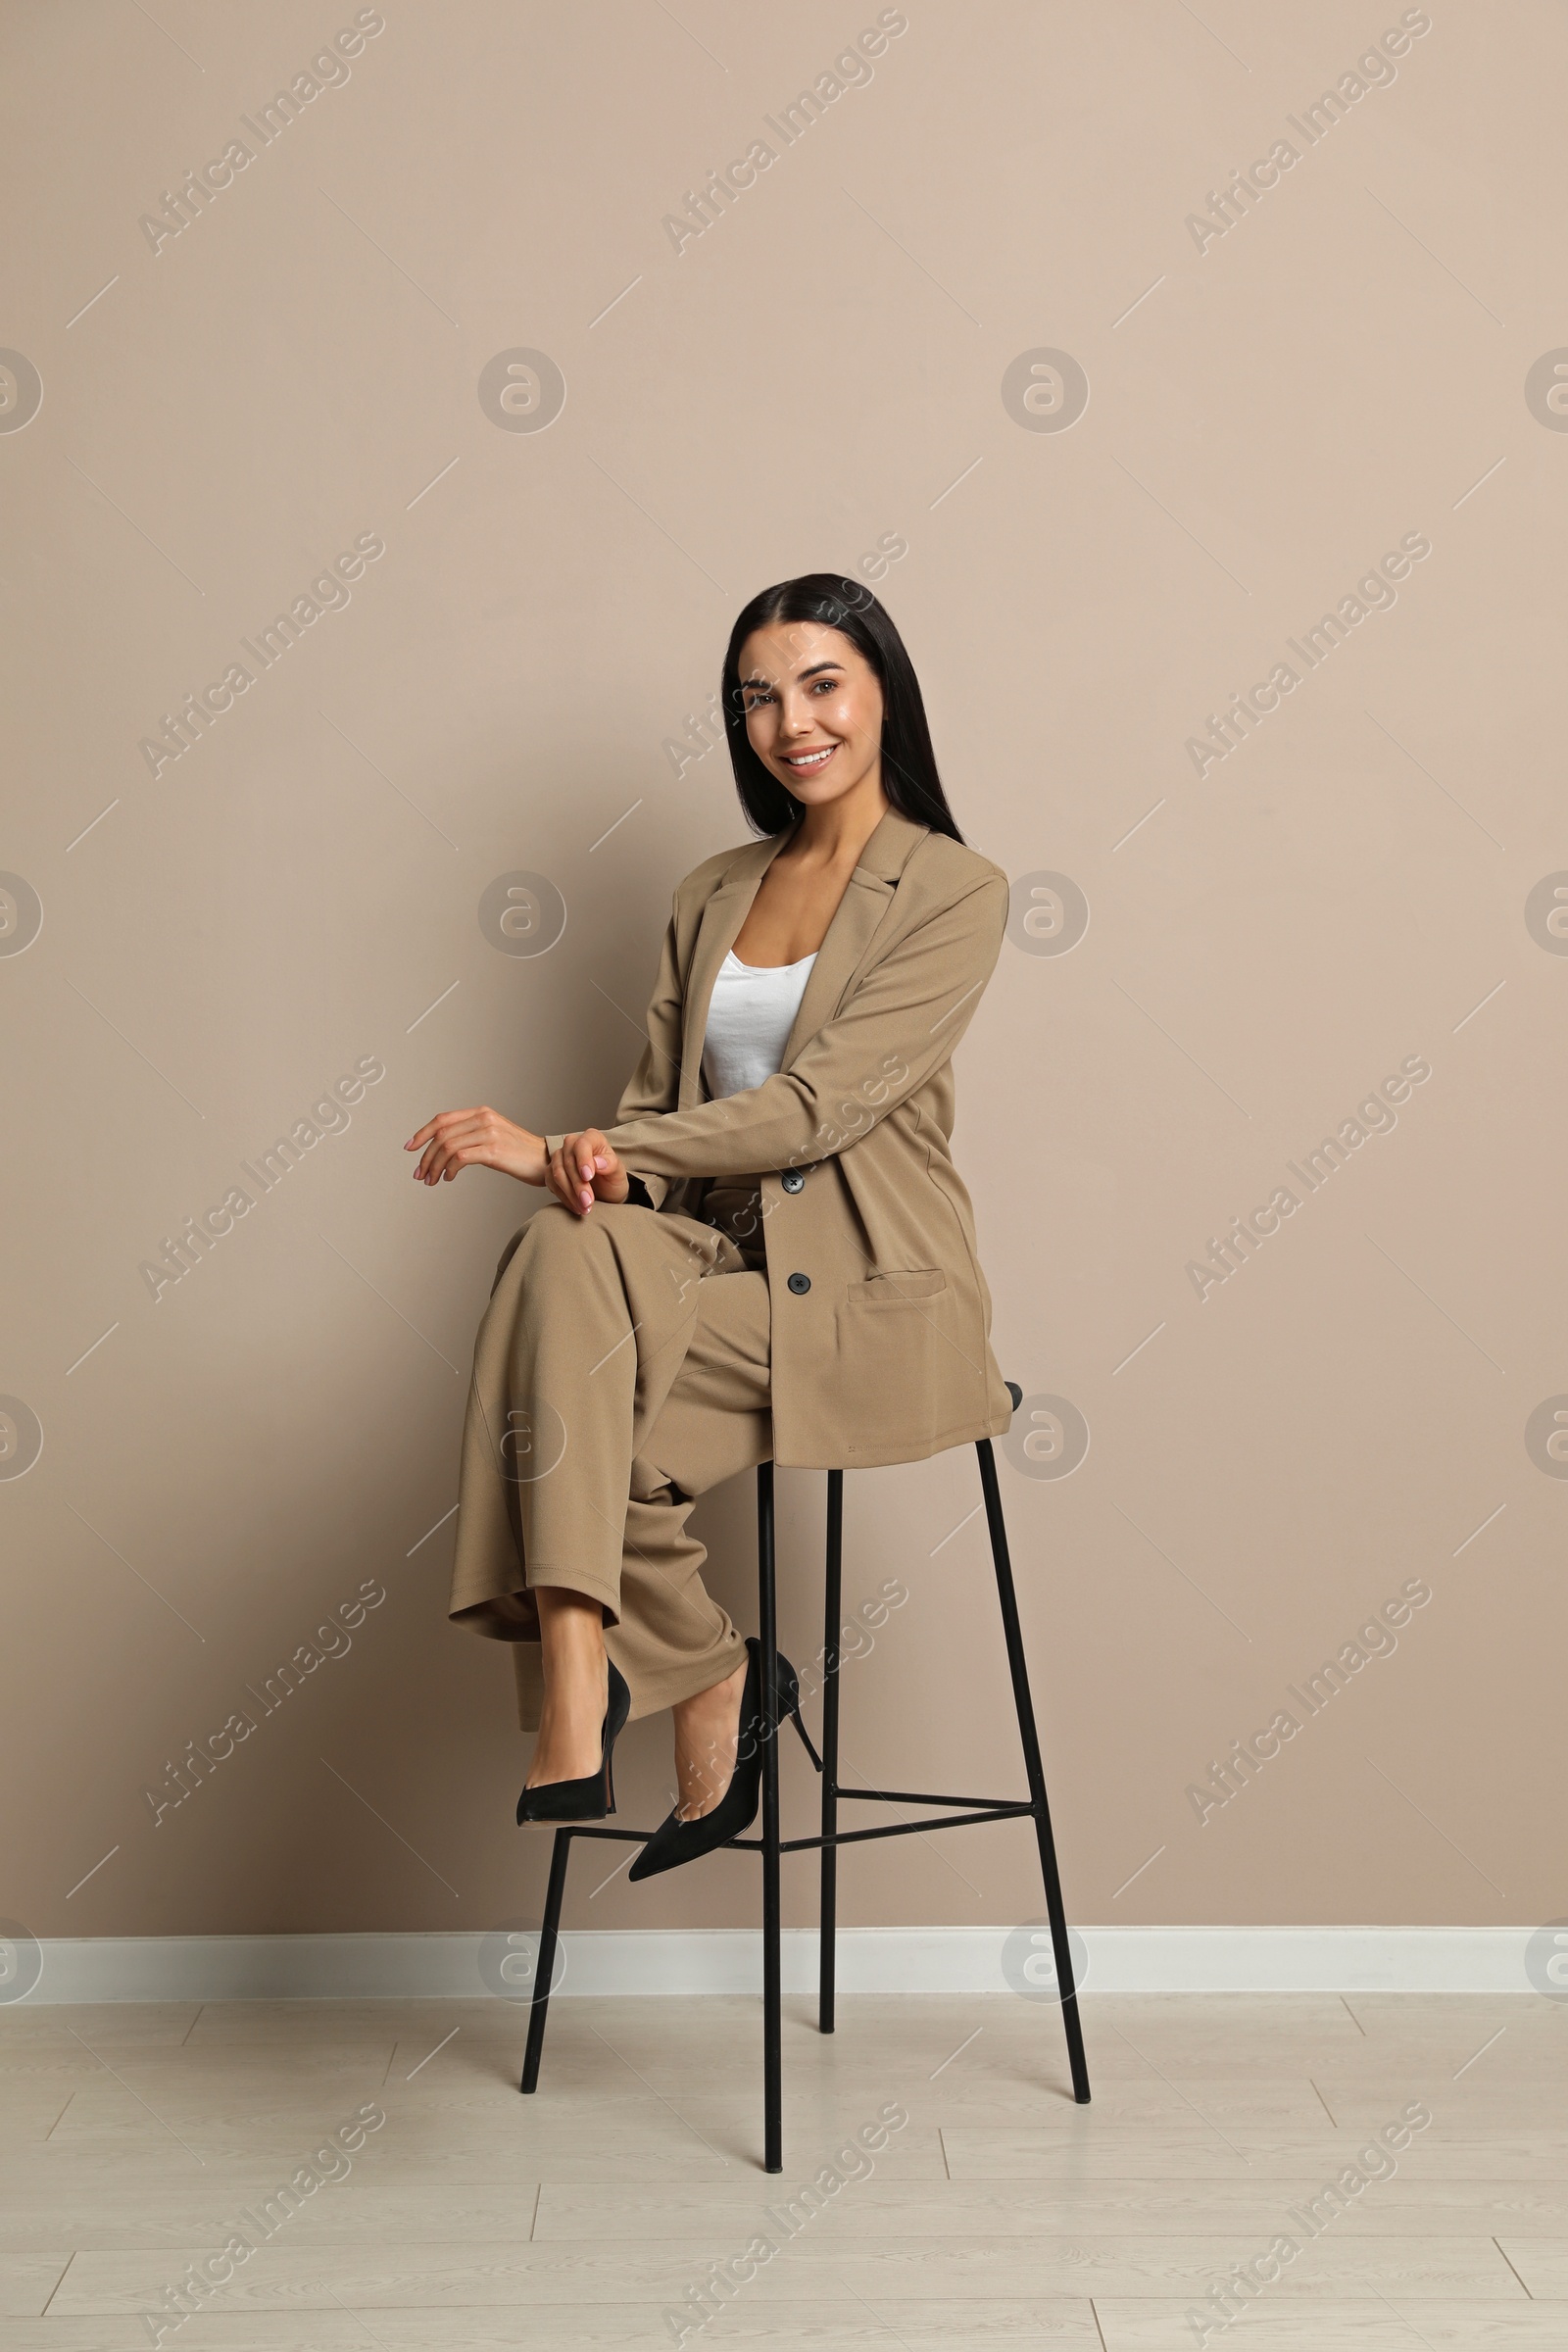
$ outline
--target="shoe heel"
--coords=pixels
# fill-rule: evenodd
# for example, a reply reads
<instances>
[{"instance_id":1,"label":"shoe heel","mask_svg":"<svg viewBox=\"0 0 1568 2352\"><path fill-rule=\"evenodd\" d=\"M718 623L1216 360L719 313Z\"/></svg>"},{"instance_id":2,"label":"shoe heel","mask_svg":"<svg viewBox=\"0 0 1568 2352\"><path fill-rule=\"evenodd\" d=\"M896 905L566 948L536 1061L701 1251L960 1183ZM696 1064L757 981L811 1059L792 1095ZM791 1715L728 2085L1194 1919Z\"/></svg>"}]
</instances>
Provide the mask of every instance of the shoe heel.
<instances>
[{"instance_id":1,"label":"shoe heel","mask_svg":"<svg viewBox=\"0 0 1568 2352\"><path fill-rule=\"evenodd\" d=\"M823 1760L816 1749L805 1725L800 1706L799 1679L792 1669L782 1676L776 1695L778 1713L789 1717L815 1770L819 1775L824 1769Z\"/></svg>"},{"instance_id":2,"label":"shoe heel","mask_svg":"<svg viewBox=\"0 0 1568 2352\"><path fill-rule=\"evenodd\" d=\"M791 1719L815 1771L820 1775L824 1770L824 1763L807 1730L797 1705L790 1712Z\"/></svg>"},{"instance_id":3,"label":"shoe heel","mask_svg":"<svg viewBox=\"0 0 1568 2352\"><path fill-rule=\"evenodd\" d=\"M630 1691L618 1670L611 1664L604 1753L604 1765L607 1787L607 1813L612 1816L616 1811L613 1776L613 1754L615 1743L629 1717L631 1701Z\"/></svg>"}]
</instances>

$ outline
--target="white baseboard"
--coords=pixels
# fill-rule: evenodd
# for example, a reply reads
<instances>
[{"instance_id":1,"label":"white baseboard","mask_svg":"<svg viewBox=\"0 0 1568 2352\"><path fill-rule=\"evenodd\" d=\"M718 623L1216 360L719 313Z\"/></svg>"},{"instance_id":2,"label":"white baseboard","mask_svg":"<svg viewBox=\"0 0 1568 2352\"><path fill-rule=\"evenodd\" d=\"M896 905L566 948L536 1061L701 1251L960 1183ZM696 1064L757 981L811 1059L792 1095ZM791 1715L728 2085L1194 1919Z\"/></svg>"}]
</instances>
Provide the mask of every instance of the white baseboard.
<instances>
[{"instance_id":1,"label":"white baseboard","mask_svg":"<svg viewBox=\"0 0 1568 2352\"><path fill-rule=\"evenodd\" d=\"M41 1943L42 1972L27 2003L503 1996L502 1963L514 1997L525 1998L533 1936L387 1933L58 1939ZM1081 1986L1093 1993L1338 1992L1525 1993L1532 1989L1524 1959L1529 1931L1510 1928L1286 1927L1085 1928L1077 1964ZM557 1987L563 1995L757 1993L760 1988L760 1937L750 1931L570 1931L563 1936ZM1026 1988L1018 1980L1021 1931L996 1927L860 1928L840 1930L838 1983L844 1994L999 1994ZM816 1983L817 1937L813 1930L789 1930L783 1936L784 1990L809 1993Z\"/></svg>"}]
</instances>

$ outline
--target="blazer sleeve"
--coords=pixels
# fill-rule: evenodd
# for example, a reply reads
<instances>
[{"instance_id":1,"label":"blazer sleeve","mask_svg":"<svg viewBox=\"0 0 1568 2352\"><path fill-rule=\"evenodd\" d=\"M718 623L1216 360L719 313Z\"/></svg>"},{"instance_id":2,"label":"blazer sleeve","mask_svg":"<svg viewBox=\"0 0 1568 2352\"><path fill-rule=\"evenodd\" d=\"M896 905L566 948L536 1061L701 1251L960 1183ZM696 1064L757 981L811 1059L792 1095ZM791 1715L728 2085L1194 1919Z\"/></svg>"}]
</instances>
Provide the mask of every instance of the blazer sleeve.
<instances>
[{"instance_id":1,"label":"blazer sleeve","mask_svg":"<svg viewBox=\"0 0 1568 2352\"><path fill-rule=\"evenodd\" d=\"M756 1088L682 1110L669 1105L678 1078L679 995L669 1008L662 1001L665 969L649 1019L650 1044L607 1139L626 1164L650 1184L696 1176L721 1177L818 1161L849 1148L914 1092L951 1056L998 961L1008 913L1006 876L995 871L898 940L858 983L847 1004L803 1047L789 1066ZM671 1036L664 1024L672 1021L674 1053L660 1040Z\"/></svg>"}]
</instances>

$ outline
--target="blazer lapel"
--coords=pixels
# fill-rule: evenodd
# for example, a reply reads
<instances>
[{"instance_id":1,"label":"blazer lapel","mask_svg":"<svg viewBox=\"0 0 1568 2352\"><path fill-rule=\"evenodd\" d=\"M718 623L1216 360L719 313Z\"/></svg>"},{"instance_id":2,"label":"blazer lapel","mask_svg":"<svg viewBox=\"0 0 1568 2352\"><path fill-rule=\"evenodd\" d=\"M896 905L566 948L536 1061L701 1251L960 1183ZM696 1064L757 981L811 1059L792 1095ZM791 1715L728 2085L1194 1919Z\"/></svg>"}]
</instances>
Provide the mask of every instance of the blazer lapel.
<instances>
[{"instance_id":1,"label":"blazer lapel","mask_svg":"<svg viewBox=\"0 0 1568 2352\"><path fill-rule=\"evenodd\" d=\"M929 829L890 809L870 835L818 952L781 1060L785 1068L808 1041L833 1016L893 898L899 875ZM743 849L706 903L684 988L679 1108L691 1108L703 1100L701 1064L709 1011L717 973L740 932L770 860L793 836L794 827Z\"/></svg>"},{"instance_id":2,"label":"blazer lapel","mask_svg":"<svg viewBox=\"0 0 1568 2352\"><path fill-rule=\"evenodd\" d=\"M834 1015L892 901L899 875L909 855L928 830L891 809L882 818L866 844L817 954L784 1051L781 1067L788 1068L796 1055Z\"/></svg>"},{"instance_id":3,"label":"blazer lapel","mask_svg":"<svg viewBox=\"0 0 1568 2352\"><path fill-rule=\"evenodd\" d=\"M892 898L892 885L858 866L851 878L818 952L782 1054L781 1067L787 1069L798 1053L835 1013L852 974L860 960Z\"/></svg>"}]
</instances>

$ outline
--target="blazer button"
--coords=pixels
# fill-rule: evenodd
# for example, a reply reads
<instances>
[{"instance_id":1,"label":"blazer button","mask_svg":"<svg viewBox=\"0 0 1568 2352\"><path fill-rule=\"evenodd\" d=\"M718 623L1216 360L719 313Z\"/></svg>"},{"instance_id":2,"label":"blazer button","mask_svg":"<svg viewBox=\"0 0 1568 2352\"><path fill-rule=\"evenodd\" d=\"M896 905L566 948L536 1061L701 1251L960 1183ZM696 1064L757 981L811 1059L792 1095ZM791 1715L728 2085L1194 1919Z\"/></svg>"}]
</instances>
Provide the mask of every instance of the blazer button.
<instances>
[{"instance_id":1,"label":"blazer button","mask_svg":"<svg viewBox=\"0 0 1568 2352\"><path fill-rule=\"evenodd\" d=\"M782 1189L788 1194L797 1194L803 1190L806 1180L804 1174L798 1169L791 1169L784 1172L781 1178Z\"/></svg>"},{"instance_id":2,"label":"blazer button","mask_svg":"<svg viewBox=\"0 0 1568 2352\"><path fill-rule=\"evenodd\" d=\"M794 1272L788 1277L787 1286L790 1292L796 1295L804 1295L811 1289L810 1278L803 1272Z\"/></svg>"}]
</instances>

